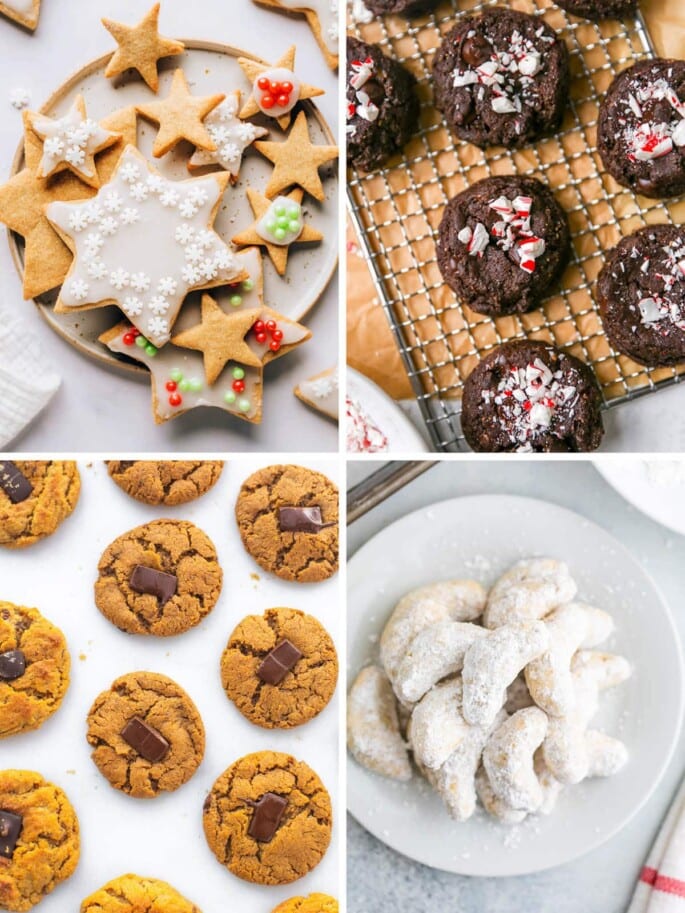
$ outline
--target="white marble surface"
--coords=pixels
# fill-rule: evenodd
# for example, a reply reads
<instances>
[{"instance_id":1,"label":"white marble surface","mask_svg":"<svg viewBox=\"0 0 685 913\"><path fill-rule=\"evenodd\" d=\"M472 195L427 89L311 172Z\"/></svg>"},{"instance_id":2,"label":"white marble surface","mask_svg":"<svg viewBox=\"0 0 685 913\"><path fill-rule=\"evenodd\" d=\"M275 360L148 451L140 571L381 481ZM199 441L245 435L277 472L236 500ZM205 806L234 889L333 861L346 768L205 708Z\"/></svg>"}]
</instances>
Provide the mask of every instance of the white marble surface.
<instances>
[{"instance_id":1,"label":"white marble surface","mask_svg":"<svg viewBox=\"0 0 685 913\"><path fill-rule=\"evenodd\" d=\"M594 853L575 862L538 875L503 879L466 878L435 871L403 858L374 839L351 818L348 822L348 913L403 910L413 913L551 913L621 913L626 909L637 875L685 766L685 738L683 734L667 774L646 806L622 832ZM483 460L443 462L350 527L348 537L350 555L388 523L417 508L448 497L480 493L512 493L536 497L560 504L588 517L617 536L652 575L674 613L681 637L685 640L685 611L682 605L682 569L685 565L685 537L672 533L632 508L605 483L589 461L534 463L530 461L507 463ZM349 484L353 484L372 471L371 463L349 463Z\"/></svg>"},{"instance_id":2,"label":"white marble surface","mask_svg":"<svg viewBox=\"0 0 685 913\"><path fill-rule=\"evenodd\" d=\"M6 242L0 243L0 297L5 305L18 310L38 335L46 357L58 369L65 382L50 406L15 442L15 448L28 452L127 449L141 451L281 450L330 451L337 449L337 426L295 399L292 390L300 381L333 365L337 359L338 320L337 287L334 281L305 322L315 336L311 342L269 366L265 388L265 421L256 427L217 410L197 410L157 428L153 422L149 379L101 367L56 336L40 317L32 302L22 300L20 284ZM40 25L32 36L0 16L0 111L0 180L5 180L22 133L21 114L10 105L9 94L16 87L29 88L32 95L32 107L39 107L60 83L88 61L113 49L113 39L99 23L103 15L133 24L150 8L153 0L43 0ZM288 18L247 0L163 0L160 30L165 35L218 41L249 50L270 60L278 58L291 43L298 46L298 70L306 81L324 88L327 94L316 101L330 124L335 125L337 116L336 79L324 60L304 18Z\"/></svg>"}]
</instances>

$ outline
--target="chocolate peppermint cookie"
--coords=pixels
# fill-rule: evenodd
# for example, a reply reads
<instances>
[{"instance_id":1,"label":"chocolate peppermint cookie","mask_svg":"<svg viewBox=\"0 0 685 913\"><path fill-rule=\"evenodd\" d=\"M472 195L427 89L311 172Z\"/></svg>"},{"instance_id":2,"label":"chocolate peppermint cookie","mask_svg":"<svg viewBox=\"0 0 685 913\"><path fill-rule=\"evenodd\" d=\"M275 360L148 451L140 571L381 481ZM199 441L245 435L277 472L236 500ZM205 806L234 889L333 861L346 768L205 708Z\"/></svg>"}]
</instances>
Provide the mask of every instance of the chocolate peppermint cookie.
<instances>
[{"instance_id":1,"label":"chocolate peppermint cookie","mask_svg":"<svg viewBox=\"0 0 685 913\"><path fill-rule=\"evenodd\" d=\"M619 75L610 87L600 109L598 124L598 150L607 171L621 184L645 196L657 198L679 195L685 191L685 61L659 59L641 61Z\"/></svg>"},{"instance_id":2,"label":"chocolate peppermint cookie","mask_svg":"<svg viewBox=\"0 0 685 913\"><path fill-rule=\"evenodd\" d=\"M601 20L609 18L616 18L633 13L637 10L637 0L556 0L558 6L576 16L594 20Z\"/></svg>"},{"instance_id":3,"label":"chocolate peppermint cookie","mask_svg":"<svg viewBox=\"0 0 685 913\"><path fill-rule=\"evenodd\" d=\"M556 129L561 122L569 87L569 66L566 45L542 19L513 10L496 8L481 15L463 18L445 37L436 55L433 70L435 103L456 136L484 148L495 145L520 147L537 137Z\"/></svg>"},{"instance_id":4,"label":"chocolate peppermint cookie","mask_svg":"<svg viewBox=\"0 0 685 913\"><path fill-rule=\"evenodd\" d=\"M423 13L435 7L440 0L364 0L366 7L377 15L394 14L400 14L408 16Z\"/></svg>"},{"instance_id":5,"label":"chocolate peppermint cookie","mask_svg":"<svg viewBox=\"0 0 685 913\"><path fill-rule=\"evenodd\" d=\"M535 179L516 176L485 178L453 198L446 208L439 227L437 247L438 264L445 280L463 302L482 315L497 316L526 312L535 307L564 269L570 253L570 236L565 214L547 186Z\"/></svg>"},{"instance_id":6,"label":"chocolate peppermint cookie","mask_svg":"<svg viewBox=\"0 0 685 913\"><path fill-rule=\"evenodd\" d=\"M646 227L620 241L608 257L598 280L598 298L605 331L613 347L641 364L652 366L666 366L685 361L685 227L664 224Z\"/></svg>"},{"instance_id":7,"label":"chocolate peppermint cookie","mask_svg":"<svg viewBox=\"0 0 685 913\"><path fill-rule=\"evenodd\" d=\"M387 57L377 46L349 37L347 43L347 161L361 170L370 171L379 167L390 157L402 149L418 128L419 102L415 92L416 81L413 75L396 61Z\"/></svg>"},{"instance_id":8,"label":"chocolate peppermint cookie","mask_svg":"<svg viewBox=\"0 0 685 913\"><path fill-rule=\"evenodd\" d=\"M537 341L517 340L501 345L480 362L465 383L462 402L462 428L467 441L476 452L581 452L594 450L599 446L603 433L600 392L591 369L574 357L562 352L552 345Z\"/></svg>"}]
</instances>

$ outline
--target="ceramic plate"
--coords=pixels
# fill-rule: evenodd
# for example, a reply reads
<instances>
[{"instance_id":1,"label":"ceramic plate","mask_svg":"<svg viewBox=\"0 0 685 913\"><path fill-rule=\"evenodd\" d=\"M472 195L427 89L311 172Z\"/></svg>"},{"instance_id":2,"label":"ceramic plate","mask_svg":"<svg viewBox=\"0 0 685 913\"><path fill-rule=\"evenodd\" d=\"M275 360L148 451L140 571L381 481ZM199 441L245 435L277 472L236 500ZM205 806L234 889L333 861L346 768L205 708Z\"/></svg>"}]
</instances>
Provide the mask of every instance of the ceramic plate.
<instances>
[{"instance_id":1,"label":"ceramic plate","mask_svg":"<svg viewBox=\"0 0 685 913\"><path fill-rule=\"evenodd\" d=\"M363 410L385 436L388 441L388 453L403 453L426 452L429 448L417 429L395 401L390 398L381 388L366 377L348 366L347 371L347 394L360 405Z\"/></svg>"},{"instance_id":2,"label":"ceramic plate","mask_svg":"<svg viewBox=\"0 0 685 913\"><path fill-rule=\"evenodd\" d=\"M608 483L632 505L656 521L681 534L685 534L685 462L672 460L613 460L609 461L595 461L594 465Z\"/></svg>"},{"instance_id":3,"label":"ceramic plate","mask_svg":"<svg viewBox=\"0 0 685 913\"><path fill-rule=\"evenodd\" d=\"M580 599L610 611L616 622L616 632L604 648L625 655L635 667L633 677L621 687L605 693L593 725L623 739L630 750L630 763L614 779L586 781L563 792L552 815L533 817L512 829L480 814L462 824L450 819L438 797L417 774L409 784L398 784L368 772L350 759L348 766L348 805L356 819L382 842L423 864L455 873L479 876L507 876L531 873L565 863L596 848L623 827L647 800L664 772L677 740L683 708L683 671L680 645L669 611L655 585L631 554L604 530L568 510L541 501L513 496L487 495L445 500L408 515L381 531L353 556L348 571L350 682L362 667L376 658L378 637L394 605L405 592L438 579L472 577L489 586L516 559L543 554L567 561L578 584Z\"/></svg>"}]
</instances>

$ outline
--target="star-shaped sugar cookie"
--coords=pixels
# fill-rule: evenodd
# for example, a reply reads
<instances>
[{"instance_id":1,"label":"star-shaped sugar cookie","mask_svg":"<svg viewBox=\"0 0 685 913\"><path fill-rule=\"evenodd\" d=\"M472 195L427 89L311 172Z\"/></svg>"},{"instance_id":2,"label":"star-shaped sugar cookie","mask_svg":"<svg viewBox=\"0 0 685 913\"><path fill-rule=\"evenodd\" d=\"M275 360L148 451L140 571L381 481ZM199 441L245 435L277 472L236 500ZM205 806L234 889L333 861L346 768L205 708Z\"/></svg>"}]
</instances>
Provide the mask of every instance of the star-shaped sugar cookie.
<instances>
[{"instance_id":1,"label":"star-shaped sugar cookie","mask_svg":"<svg viewBox=\"0 0 685 913\"><path fill-rule=\"evenodd\" d=\"M208 293L202 296L202 318L201 323L173 337L172 342L175 346L192 349L203 353L206 379L209 386L213 385L229 360L254 367L261 367L262 362L251 350L245 340L246 335L251 331L259 313L256 309L242 311L234 314L227 314Z\"/></svg>"},{"instance_id":2,"label":"star-shaped sugar cookie","mask_svg":"<svg viewBox=\"0 0 685 913\"><path fill-rule=\"evenodd\" d=\"M129 26L107 19L102 20L103 24L116 40L119 46L111 58L105 71L105 76L112 79L129 69L136 69L152 91L156 93L159 87L158 61L163 58L180 54L186 49L183 43L161 37L158 30L160 3L156 3L137 26Z\"/></svg>"},{"instance_id":3,"label":"star-shaped sugar cookie","mask_svg":"<svg viewBox=\"0 0 685 913\"><path fill-rule=\"evenodd\" d=\"M304 403L327 417L337 420L339 416L339 380L338 367L334 366L316 375L301 382L294 390L295 395Z\"/></svg>"},{"instance_id":4,"label":"star-shaped sugar cookie","mask_svg":"<svg viewBox=\"0 0 685 913\"><path fill-rule=\"evenodd\" d=\"M163 156L180 142L185 139L202 150L215 151L217 147L203 122L207 115L225 100L225 95L220 94L204 97L192 96L182 69L176 69L169 95L163 100L137 106L138 112L144 117L158 124L159 130L153 146L153 155L158 158Z\"/></svg>"},{"instance_id":5,"label":"star-shaped sugar cookie","mask_svg":"<svg viewBox=\"0 0 685 913\"><path fill-rule=\"evenodd\" d=\"M24 111L24 168L0 188L0 221L25 239L23 291L25 299L29 299L49 291L62 284L72 261L72 253L50 224L45 213L46 206L51 202L82 200L94 196L95 191L69 172L58 174L48 182L36 175L43 155L43 144L30 127L29 113ZM136 143L137 120L135 108L126 108L115 112L100 122L102 127L122 135L123 139L96 157L99 176L102 181L109 180L126 145Z\"/></svg>"},{"instance_id":6,"label":"star-shaped sugar cookie","mask_svg":"<svg viewBox=\"0 0 685 913\"><path fill-rule=\"evenodd\" d=\"M188 168L190 172L207 166L218 165L229 173L232 183L236 182L239 174L244 152L254 141L268 134L268 130L243 121L238 117L241 95L240 90L232 93L206 117L204 124L216 148L214 152L197 149L188 162Z\"/></svg>"},{"instance_id":7,"label":"star-shaped sugar cookie","mask_svg":"<svg viewBox=\"0 0 685 913\"><path fill-rule=\"evenodd\" d=\"M36 135L43 140L43 154L37 170L37 177L48 178L67 169L91 187L99 188L100 182L95 163L95 156L121 139L121 134L107 130L95 121L87 117L85 102L82 95L78 95L65 115L53 118L43 114L29 112L28 116L30 125Z\"/></svg>"},{"instance_id":8,"label":"star-shaped sugar cookie","mask_svg":"<svg viewBox=\"0 0 685 913\"><path fill-rule=\"evenodd\" d=\"M178 182L163 178L134 147L128 146L124 152L110 181L101 188L93 200L77 203L53 203L47 207L48 218L74 252L74 261L62 287L54 312L59 313L116 304L140 332L157 347L164 345L168 340L184 299L189 292L242 280L244 276L235 253L214 230L213 226L229 177L222 172Z\"/></svg>"},{"instance_id":9,"label":"star-shaped sugar cookie","mask_svg":"<svg viewBox=\"0 0 685 913\"><path fill-rule=\"evenodd\" d=\"M294 72L295 68L296 46L292 46L272 67L249 58L239 58L238 63L252 86L252 90L245 105L239 116L244 119L260 113L277 120L280 127L285 130L289 127L291 120L291 113L298 102L325 94L322 89L301 82Z\"/></svg>"},{"instance_id":10,"label":"star-shaped sugar cookie","mask_svg":"<svg viewBox=\"0 0 685 913\"><path fill-rule=\"evenodd\" d=\"M259 141L255 145L259 152L276 166L265 191L267 197L272 198L283 190L295 185L301 187L319 201L324 201L325 195L318 170L321 166L338 158L339 152L337 146L317 145L312 144L305 112L303 111L298 116L290 133L284 142Z\"/></svg>"},{"instance_id":11,"label":"star-shaped sugar cookie","mask_svg":"<svg viewBox=\"0 0 685 913\"><path fill-rule=\"evenodd\" d=\"M0 13L4 15L28 29L33 31L37 28L40 12L40 6L41 0L0 0Z\"/></svg>"},{"instance_id":12,"label":"star-shaped sugar cookie","mask_svg":"<svg viewBox=\"0 0 685 913\"><path fill-rule=\"evenodd\" d=\"M256 245L265 247L279 275L284 275L287 267L290 246L295 243L309 243L321 241L324 235L304 223L301 204L303 197L303 190L295 188L287 197L280 197L274 202L252 188L247 187L247 197L257 220L252 226L232 238L233 243L240 247ZM279 228L278 222L282 219L290 226L294 226L296 218L298 229L287 227ZM283 239L276 237L276 233L284 230L286 234Z\"/></svg>"}]
</instances>

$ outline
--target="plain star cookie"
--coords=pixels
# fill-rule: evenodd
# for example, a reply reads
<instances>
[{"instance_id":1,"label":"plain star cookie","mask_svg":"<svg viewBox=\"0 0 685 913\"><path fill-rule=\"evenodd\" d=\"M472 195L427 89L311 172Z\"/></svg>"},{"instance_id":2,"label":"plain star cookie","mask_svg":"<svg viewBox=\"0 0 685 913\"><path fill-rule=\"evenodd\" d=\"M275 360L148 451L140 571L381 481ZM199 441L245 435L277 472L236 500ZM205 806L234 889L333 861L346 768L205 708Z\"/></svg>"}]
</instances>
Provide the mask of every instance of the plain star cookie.
<instances>
[{"instance_id":1,"label":"plain star cookie","mask_svg":"<svg viewBox=\"0 0 685 913\"><path fill-rule=\"evenodd\" d=\"M300 112L287 139L283 142L257 141L255 145L259 152L275 165L265 192L266 197L272 199L278 194L295 184L320 201L326 199L319 173L320 167L338 158L338 148L334 146L312 144L305 112Z\"/></svg>"},{"instance_id":2,"label":"plain star cookie","mask_svg":"<svg viewBox=\"0 0 685 913\"><path fill-rule=\"evenodd\" d=\"M70 657L63 633L41 615L37 609L23 607L0 601L0 739L23 732L36 729L59 708L69 685Z\"/></svg>"},{"instance_id":3,"label":"plain star cookie","mask_svg":"<svg viewBox=\"0 0 685 913\"><path fill-rule=\"evenodd\" d=\"M207 166L215 165L219 166L229 173L232 183L237 182L245 150L257 140L269 133L266 129L241 120L238 114L241 102L241 91L237 90L230 94L204 118L204 127L216 149L212 152L198 147L188 162L188 168L191 172Z\"/></svg>"},{"instance_id":4,"label":"plain star cookie","mask_svg":"<svg viewBox=\"0 0 685 913\"><path fill-rule=\"evenodd\" d=\"M153 145L153 155L158 158L164 156L184 139L202 150L215 151L217 147L203 122L207 115L225 100L225 95L220 94L204 97L192 96L184 72L180 68L175 71L169 94L165 99L136 106L138 113L158 125L158 132Z\"/></svg>"},{"instance_id":5,"label":"plain star cookie","mask_svg":"<svg viewBox=\"0 0 685 913\"><path fill-rule=\"evenodd\" d=\"M265 247L279 275L286 275L290 249L293 244L314 243L323 240L323 236L319 231L304 223L304 214L302 205L303 191L296 188L286 196L279 196L273 201L249 186L246 192L251 207L256 218L255 223L249 228L234 236L231 240L238 247L257 245Z\"/></svg>"},{"instance_id":6,"label":"plain star cookie","mask_svg":"<svg viewBox=\"0 0 685 913\"><path fill-rule=\"evenodd\" d=\"M128 69L136 69L148 86L156 93L159 87L158 61L163 58L180 54L186 49L181 42L164 38L159 35L158 26L160 3L156 3L137 26L132 27L107 19L102 20L103 24L116 40L119 46L108 63L105 73L106 78L112 78L120 75Z\"/></svg>"},{"instance_id":7,"label":"plain star cookie","mask_svg":"<svg viewBox=\"0 0 685 913\"><path fill-rule=\"evenodd\" d=\"M182 896L168 883L155 879L143 877L133 874L126 874L110 881L83 901L79 913L156 913L163 910L167 913L202 913L196 905Z\"/></svg>"},{"instance_id":8,"label":"plain star cookie","mask_svg":"<svg viewBox=\"0 0 685 913\"><path fill-rule=\"evenodd\" d=\"M175 506L188 503L204 495L216 484L223 470L223 461L130 460L132 461L111 460L106 463L110 477L127 494L136 500L149 505Z\"/></svg>"},{"instance_id":9,"label":"plain star cookie","mask_svg":"<svg viewBox=\"0 0 685 913\"><path fill-rule=\"evenodd\" d=\"M318 776L307 764L289 755L270 751L263 751L248 755L237 761L217 779L204 803L203 823L207 842L218 861L239 878L256 884L267 885L289 884L306 875L319 864L331 843L332 813L330 797Z\"/></svg>"},{"instance_id":10,"label":"plain star cookie","mask_svg":"<svg viewBox=\"0 0 685 913\"><path fill-rule=\"evenodd\" d=\"M135 672L118 678L108 690L99 695L89 711L87 739L93 750L91 757L100 771L113 787L135 798L153 798L163 792L174 792L193 776L203 759L205 747L205 732L201 718L192 700L180 686L166 676L149 672Z\"/></svg>"},{"instance_id":11,"label":"plain star cookie","mask_svg":"<svg viewBox=\"0 0 685 913\"><path fill-rule=\"evenodd\" d=\"M44 780L39 773L22 770L1 770L0 775L0 908L21 913L28 912L61 883L71 877L78 865L80 854L79 823L75 812L64 792L58 787Z\"/></svg>"},{"instance_id":12,"label":"plain star cookie","mask_svg":"<svg viewBox=\"0 0 685 913\"><path fill-rule=\"evenodd\" d=\"M61 290L55 309L56 313L116 304L153 345L161 346L169 340L172 328L184 299L189 292L245 279L235 254L214 230L213 224L229 179L225 172L175 183L163 177L130 145L123 154L110 181L101 187L93 202L53 203L47 209L48 218L74 252L74 261Z\"/></svg>"},{"instance_id":13,"label":"plain star cookie","mask_svg":"<svg viewBox=\"0 0 685 913\"><path fill-rule=\"evenodd\" d=\"M287 12L301 14L305 16L323 53L329 66L333 69L338 68L340 39L339 30L339 0L255 0L257 3Z\"/></svg>"},{"instance_id":14,"label":"plain star cookie","mask_svg":"<svg viewBox=\"0 0 685 913\"><path fill-rule=\"evenodd\" d=\"M0 461L0 545L9 548L22 548L30 546L55 532L59 526L73 511L78 501L80 490L80 477L77 464L73 461Z\"/></svg>"},{"instance_id":15,"label":"plain star cookie","mask_svg":"<svg viewBox=\"0 0 685 913\"><path fill-rule=\"evenodd\" d=\"M4 15L28 29L33 31L37 28L40 12L40 8L41 0L3 0L0 3L0 13Z\"/></svg>"},{"instance_id":16,"label":"plain star cookie","mask_svg":"<svg viewBox=\"0 0 685 913\"><path fill-rule=\"evenodd\" d=\"M292 112L298 102L325 94L323 90L301 82L295 73L296 46L291 46L288 50L272 67L249 58L238 58L238 62L245 75L252 85L252 91L245 105L239 116L244 119L261 113L276 120L283 131L290 126Z\"/></svg>"}]
</instances>

